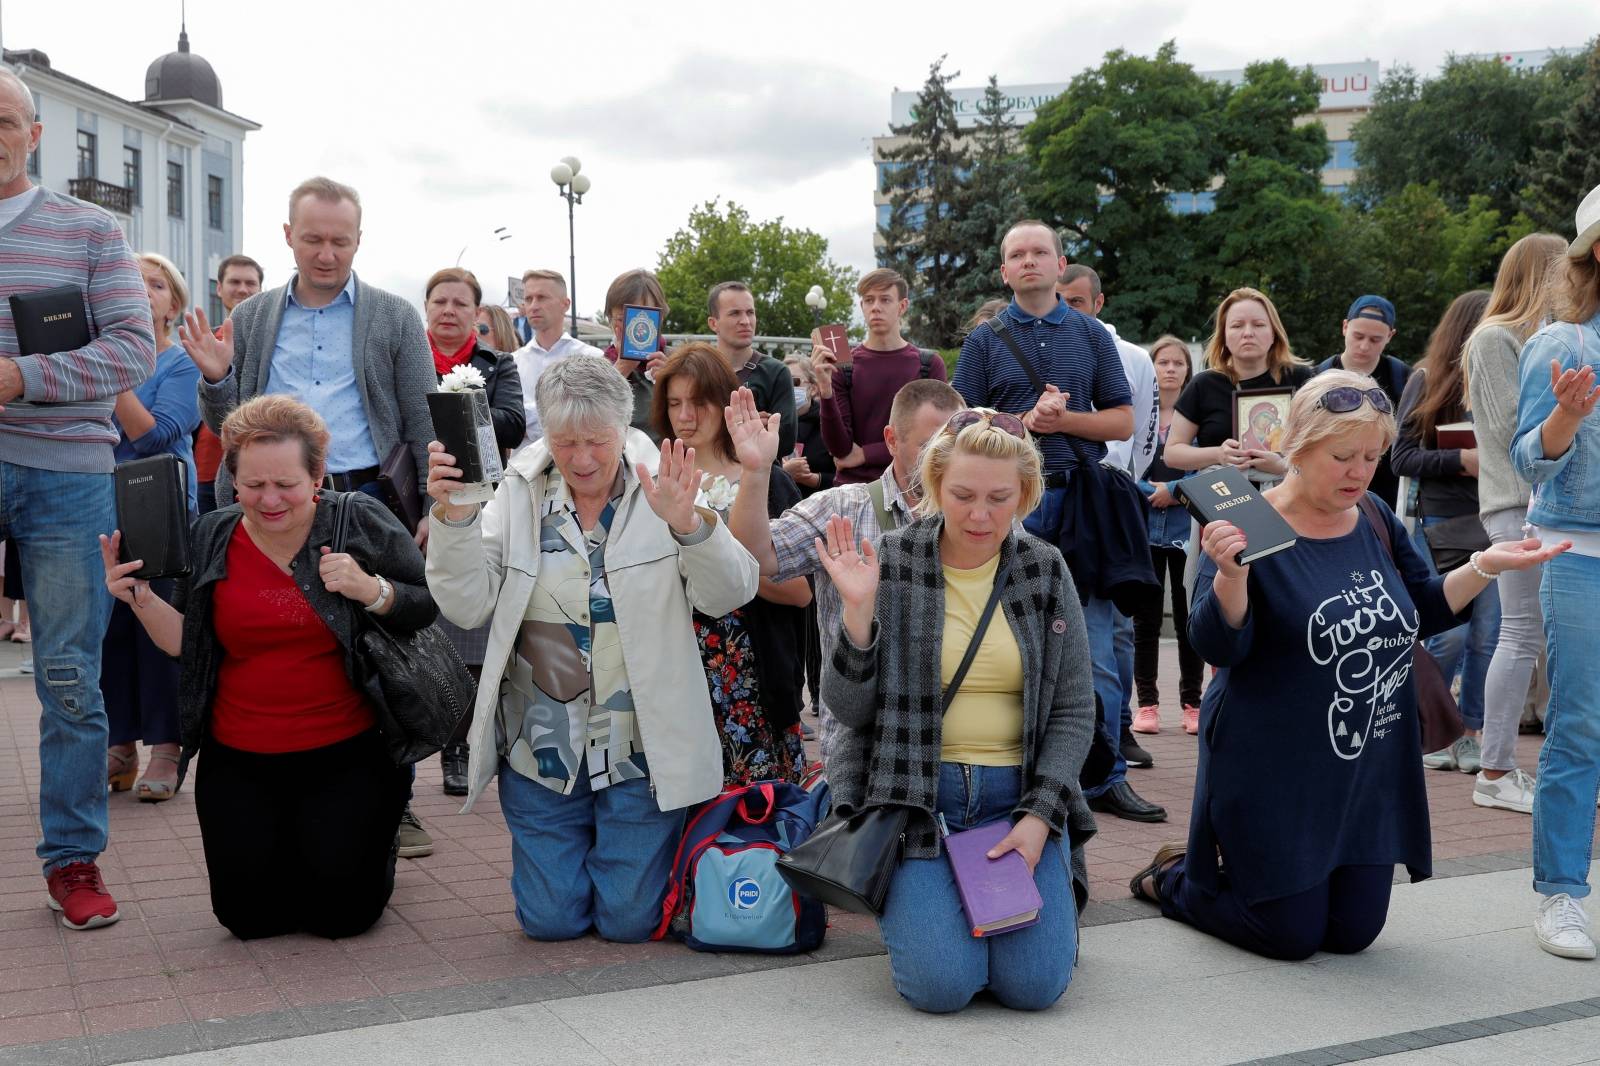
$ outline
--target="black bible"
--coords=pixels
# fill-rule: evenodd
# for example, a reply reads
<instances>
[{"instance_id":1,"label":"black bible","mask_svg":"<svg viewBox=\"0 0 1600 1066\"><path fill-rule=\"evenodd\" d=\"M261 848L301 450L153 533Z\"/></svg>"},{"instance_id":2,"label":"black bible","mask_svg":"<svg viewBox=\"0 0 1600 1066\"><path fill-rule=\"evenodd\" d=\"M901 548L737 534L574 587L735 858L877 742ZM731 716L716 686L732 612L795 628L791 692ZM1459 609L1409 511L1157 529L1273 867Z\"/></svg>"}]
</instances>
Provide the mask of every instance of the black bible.
<instances>
[{"instance_id":1,"label":"black bible","mask_svg":"<svg viewBox=\"0 0 1600 1066\"><path fill-rule=\"evenodd\" d=\"M190 567L190 532L186 463L176 455L164 454L117 464L114 473L117 528L121 531L120 562L142 560L144 565L131 575L143 581L188 574Z\"/></svg>"},{"instance_id":2,"label":"black bible","mask_svg":"<svg viewBox=\"0 0 1600 1066\"><path fill-rule=\"evenodd\" d=\"M1224 466L1194 474L1174 483L1171 490L1201 527L1215 521L1227 521L1245 534L1247 546L1235 559L1242 566L1290 547L1297 541L1294 531L1253 483L1237 468Z\"/></svg>"},{"instance_id":3,"label":"black bible","mask_svg":"<svg viewBox=\"0 0 1600 1066\"><path fill-rule=\"evenodd\" d=\"M504 476L485 390L473 388L460 392L433 392L426 395L436 436L462 473L461 482L470 487L452 494L452 502L459 504L488 501L493 496L493 488Z\"/></svg>"},{"instance_id":4,"label":"black bible","mask_svg":"<svg viewBox=\"0 0 1600 1066\"><path fill-rule=\"evenodd\" d=\"M36 355L72 351L87 346L91 340L84 295L76 285L66 285L30 293L10 295L8 299L21 355Z\"/></svg>"}]
</instances>

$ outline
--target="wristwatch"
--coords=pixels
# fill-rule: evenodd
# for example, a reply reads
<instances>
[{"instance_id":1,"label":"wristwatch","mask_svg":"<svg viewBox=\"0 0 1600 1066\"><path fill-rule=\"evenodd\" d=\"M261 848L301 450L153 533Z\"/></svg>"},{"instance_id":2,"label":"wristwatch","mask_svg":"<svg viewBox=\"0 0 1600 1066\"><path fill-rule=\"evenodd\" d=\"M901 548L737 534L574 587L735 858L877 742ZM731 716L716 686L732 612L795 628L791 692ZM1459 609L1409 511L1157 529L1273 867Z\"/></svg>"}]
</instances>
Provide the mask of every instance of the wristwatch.
<instances>
[{"instance_id":1,"label":"wristwatch","mask_svg":"<svg viewBox=\"0 0 1600 1066\"><path fill-rule=\"evenodd\" d=\"M367 612L375 612L382 609L389 599L392 593L392 587L385 577L381 575L375 575L379 586L379 591L375 600L364 607Z\"/></svg>"}]
</instances>

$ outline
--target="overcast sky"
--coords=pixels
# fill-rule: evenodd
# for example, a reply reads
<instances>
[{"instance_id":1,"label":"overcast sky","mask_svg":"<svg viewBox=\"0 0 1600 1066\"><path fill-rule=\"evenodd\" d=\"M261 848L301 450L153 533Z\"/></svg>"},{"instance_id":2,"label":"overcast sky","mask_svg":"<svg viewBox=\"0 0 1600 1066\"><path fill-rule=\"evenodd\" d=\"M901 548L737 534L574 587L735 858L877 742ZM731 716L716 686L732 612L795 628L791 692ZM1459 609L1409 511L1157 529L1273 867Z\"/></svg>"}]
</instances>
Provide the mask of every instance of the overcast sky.
<instances>
[{"instance_id":1,"label":"overcast sky","mask_svg":"<svg viewBox=\"0 0 1600 1066\"><path fill-rule=\"evenodd\" d=\"M577 155L595 186L577 210L578 309L595 310L610 279L627 268L650 265L694 204L718 196L824 234L837 261L872 268L871 137L887 132L891 90L917 88L940 53L966 86L998 74L1002 84L1066 81L1115 47L1146 55L1169 37L1196 69L1224 69L1279 55L1295 63L1404 62L1432 72L1447 54L1579 45L1598 28L1579 0L1359 0L1299 6L1275 0L1123 0L1094 7L1053 3L997 5L970 2L655 3L317 2L229 3L189 0L190 43L220 74L226 108L262 124L246 141L244 247L279 284L292 267L281 233L287 190L318 172L357 186L365 206L364 238L355 266L365 279L420 302L422 281L460 253L491 293L527 266L567 270L566 210L547 174L560 156ZM15 0L0 7L4 46L43 49L57 69L127 98L140 99L147 63L177 46L179 0ZM490 231L505 225L515 238L496 244Z\"/></svg>"}]
</instances>

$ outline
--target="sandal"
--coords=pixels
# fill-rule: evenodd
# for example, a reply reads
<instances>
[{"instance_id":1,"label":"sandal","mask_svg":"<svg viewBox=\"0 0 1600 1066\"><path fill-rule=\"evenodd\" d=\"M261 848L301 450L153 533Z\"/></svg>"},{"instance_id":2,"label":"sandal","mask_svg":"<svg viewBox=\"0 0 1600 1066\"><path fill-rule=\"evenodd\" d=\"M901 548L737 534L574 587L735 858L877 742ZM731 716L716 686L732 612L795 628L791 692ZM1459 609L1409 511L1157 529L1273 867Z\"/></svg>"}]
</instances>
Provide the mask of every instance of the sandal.
<instances>
[{"instance_id":1,"label":"sandal","mask_svg":"<svg viewBox=\"0 0 1600 1066\"><path fill-rule=\"evenodd\" d=\"M134 745L124 745L125 751L113 746L107 749L107 778L109 791L114 792L129 791L133 786L139 770L138 748Z\"/></svg>"},{"instance_id":2,"label":"sandal","mask_svg":"<svg viewBox=\"0 0 1600 1066\"><path fill-rule=\"evenodd\" d=\"M9 640L14 643L26 644L31 643L31 625L27 623L14 624L14 628L9 636Z\"/></svg>"},{"instance_id":3,"label":"sandal","mask_svg":"<svg viewBox=\"0 0 1600 1066\"><path fill-rule=\"evenodd\" d=\"M173 798L181 783L181 778L175 774L181 760L178 753L157 749L152 750L146 770L147 775L158 760L168 762L174 767L175 775L173 781L151 781L146 778L141 778L136 786L137 798L142 802L161 802Z\"/></svg>"},{"instance_id":4,"label":"sandal","mask_svg":"<svg viewBox=\"0 0 1600 1066\"><path fill-rule=\"evenodd\" d=\"M1158 876L1166 867L1185 856L1186 852L1186 844L1178 843L1168 843L1160 847L1149 864L1137 872L1128 884L1133 898L1160 905L1161 901L1159 897L1159 888L1154 894L1146 892L1143 886L1146 879L1151 879L1154 885L1158 885Z\"/></svg>"},{"instance_id":5,"label":"sandal","mask_svg":"<svg viewBox=\"0 0 1600 1066\"><path fill-rule=\"evenodd\" d=\"M16 624L9 620L0 621L0 641L8 640L16 628Z\"/></svg>"}]
</instances>

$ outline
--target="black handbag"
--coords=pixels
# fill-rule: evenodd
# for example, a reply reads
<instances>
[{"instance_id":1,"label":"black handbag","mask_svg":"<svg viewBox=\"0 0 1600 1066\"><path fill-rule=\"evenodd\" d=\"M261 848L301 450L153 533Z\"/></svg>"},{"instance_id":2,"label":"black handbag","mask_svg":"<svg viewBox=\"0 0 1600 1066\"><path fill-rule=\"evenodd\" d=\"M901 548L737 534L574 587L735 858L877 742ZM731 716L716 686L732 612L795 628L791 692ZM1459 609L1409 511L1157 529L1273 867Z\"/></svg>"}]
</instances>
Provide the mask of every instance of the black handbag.
<instances>
[{"instance_id":1,"label":"black handbag","mask_svg":"<svg viewBox=\"0 0 1600 1066\"><path fill-rule=\"evenodd\" d=\"M373 702L379 732L396 766L412 764L441 751L472 704L475 683L449 638L436 623L407 634L391 633L353 602L347 601L356 621L353 655L357 686L367 690L374 680L382 698ZM335 528L330 551L345 552L350 510L347 493L324 492L321 497L335 502Z\"/></svg>"},{"instance_id":2,"label":"black handbag","mask_svg":"<svg viewBox=\"0 0 1600 1066\"><path fill-rule=\"evenodd\" d=\"M902 805L876 804L852 811L831 814L807 839L777 859L776 869L794 891L849 912L881 916L888 889L902 857L907 821L913 809ZM1009 558L996 574L993 589L964 656L942 697L941 713L946 711L970 668L1002 594L1011 564Z\"/></svg>"}]
</instances>

